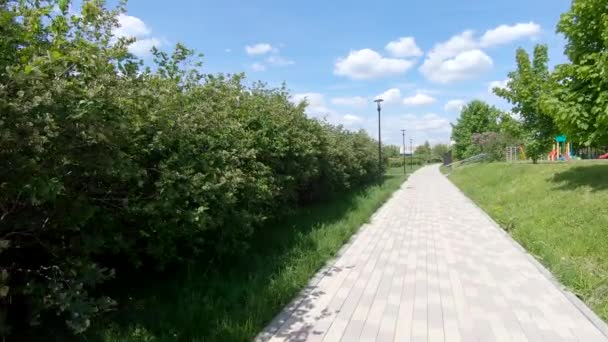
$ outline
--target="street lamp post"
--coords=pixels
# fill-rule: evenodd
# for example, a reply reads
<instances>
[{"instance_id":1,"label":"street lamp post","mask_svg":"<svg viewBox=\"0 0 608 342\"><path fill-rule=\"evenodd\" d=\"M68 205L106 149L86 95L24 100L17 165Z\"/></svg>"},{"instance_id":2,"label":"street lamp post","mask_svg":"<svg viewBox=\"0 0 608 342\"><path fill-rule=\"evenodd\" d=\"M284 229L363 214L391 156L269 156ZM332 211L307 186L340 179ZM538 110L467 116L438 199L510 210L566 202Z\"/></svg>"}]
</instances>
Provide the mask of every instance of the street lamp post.
<instances>
[{"instance_id":1,"label":"street lamp post","mask_svg":"<svg viewBox=\"0 0 608 342\"><path fill-rule=\"evenodd\" d=\"M379 169L379 173L383 172L382 171L382 153L381 148L382 150L381 143L381 102L383 102L383 99L379 98L373 101L377 103L378 119L378 151L379 165L378 163Z\"/></svg>"},{"instance_id":2,"label":"street lamp post","mask_svg":"<svg viewBox=\"0 0 608 342\"><path fill-rule=\"evenodd\" d=\"M405 140L405 134L406 130L404 129L402 129L402 134L403 142L402 140L403 150L403 169L405 175L406 173L406 158L405 153L406 149Z\"/></svg>"}]
</instances>

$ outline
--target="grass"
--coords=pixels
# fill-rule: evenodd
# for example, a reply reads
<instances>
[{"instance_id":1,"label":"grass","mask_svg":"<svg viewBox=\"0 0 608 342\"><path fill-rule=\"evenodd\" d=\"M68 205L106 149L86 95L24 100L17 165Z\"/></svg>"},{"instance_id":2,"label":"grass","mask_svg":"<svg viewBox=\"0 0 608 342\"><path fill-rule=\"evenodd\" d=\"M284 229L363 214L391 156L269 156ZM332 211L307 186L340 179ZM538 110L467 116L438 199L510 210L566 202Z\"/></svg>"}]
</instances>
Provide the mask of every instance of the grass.
<instances>
[{"instance_id":1,"label":"grass","mask_svg":"<svg viewBox=\"0 0 608 342\"><path fill-rule=\"evenodd\" d=\"M523 246L543 263L559 280L584 301L604 320L608 322L608 162L574 162L570 163L530 164L515 164L497 163L472 165L458 168L451 172L449 178L490 215Z\"/></svg>"},{"instance_id":2,"label":"grass","mask_svg":"<svg viewBox=\"0 0 608 342\"><path fill-rule=\"evenodd\" d=\"M202 267L192 266L189 270L164 279L142 280L139 285L124 291L132 294L125 296L128 303L116 314L110 327L97 334L104 341L249 341L306 285L309 280L371 216L391 195L406 178L401 168L389 169L383 181L378 184L345 194L329 202L312 207L300 209L284 221L270 224L254 236L251 249L242 257L231 260L230 265L212 272L204 272Z\"/></svg>"}]
</instances>

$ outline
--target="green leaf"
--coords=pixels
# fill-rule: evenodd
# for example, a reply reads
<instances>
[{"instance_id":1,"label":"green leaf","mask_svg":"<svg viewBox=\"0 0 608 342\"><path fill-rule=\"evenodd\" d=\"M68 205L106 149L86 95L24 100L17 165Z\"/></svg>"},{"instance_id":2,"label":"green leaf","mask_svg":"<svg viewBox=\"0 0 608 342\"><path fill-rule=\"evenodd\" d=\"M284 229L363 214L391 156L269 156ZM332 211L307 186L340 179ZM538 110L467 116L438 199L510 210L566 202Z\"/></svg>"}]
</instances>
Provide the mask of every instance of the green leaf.
<instances>
[{"instance_id":1,"label":"green leaf","mask_svg":"<svg viewBox=\"0 0 608 342\"><path fill-rule=\"evenodd\" d=\"M64 15L65 14L66 14L69 8L69 0L59 0L58 2L58 6Z\"/></svg>"}]
</instances>

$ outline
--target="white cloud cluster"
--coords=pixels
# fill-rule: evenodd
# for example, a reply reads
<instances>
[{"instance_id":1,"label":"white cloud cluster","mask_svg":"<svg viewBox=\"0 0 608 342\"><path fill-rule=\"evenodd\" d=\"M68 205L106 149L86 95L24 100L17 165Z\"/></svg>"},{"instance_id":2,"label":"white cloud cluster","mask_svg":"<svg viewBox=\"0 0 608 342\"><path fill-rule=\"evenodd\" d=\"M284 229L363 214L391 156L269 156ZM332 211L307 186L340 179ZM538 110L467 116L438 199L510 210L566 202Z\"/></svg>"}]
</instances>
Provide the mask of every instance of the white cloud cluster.
<instances>
[{"instance_id":1,"label":"white cloud cluster","mask_svg":"<svg viewBox=\"0 0 608 342\"><path fill-rule=\"evenodd\" d=\"M298 104L304 101L307 103L306 113L314 117L321 117L328 114L333 113L333 111L326 107L324 95L319 93L310 92L308 93L302 93L294 94L291 99L292 102Z\"/></svg>"},{"instance_id":2,"label":"white cloud cluster","mask_svg":"<svg viewBox=\"0 0 608 342\"><path fill-rule=\"evenodd\" d=\"M387 104L394 103L401 101L401 93L399 89L397 88L392 88L385 91L385 92L374 97L374 100L381 99Z\"/></svg>"},{"instance_id":3,"label":"white cloud cluster","mask_svg":"<svg viewBox=\"0 0 608 342\"><path fill-rule=\"evenodd\" d=\"M145 57L150 55L152 47L159 47L163 45L163 41L156 37L150 37L151 29L140 18L122 13L118 15L118 26L112 32L115 37L120 38L124 37L129 38L134 38L137 40L130 44L128 48L131 53L140 57Z\"/></svg>"},{"instance_id":4,"label":"white cloud cluster","mask_svg":"<svg viewBox=\"0 0 608 342\"><path fill-rule=\"evenodd\" d=\"M279 66L285 66L295 64L295 62L279 55L272 55L267 58L266 61L269 64Z\"/></svg>"},{"instance_id":5,"label":"white cloud cluster","mask_svg":"<svg viewBox=\"0 0 608 342\"><path fill-rule=\"evenodd\" d=\"M472 78L493 68L493 61L482 49L504 44L527 37L533 38L540 33L540 26L532 22L529 23L520 23L513 25L502 25L487 31L480 38L476 38L473 31L468 30L450 38L448 41L437 44L427 55L425 60L419 69L424 76L431 81L445 84Z\"/></svg>"},{"instance_id":6,"label":"white cloud cluster","mask_svg":"<svg viewBox=\"0 0 608 342\"><path fill-rule=\"evenodd\" d=\"M406 150L409 150L409 139L413 139L413 143L414 147L426 141L432 143L445 143L449 141L451 130L450 121L446 118L434 113L428 113L420 115L410 114L393 115L389 114L382 117L382 131L383 141L400 146L402 142L401 137L401 129L406 129ZM374 138L377 130L377 121L374 119L367 122L365 128Z\"/></svg>"},{"instance_id":7,"label":"white cloud cluster","mask_svg":"<svg viewBox=\"0 0 608 342\"><path fill-rule=\"evenodd\" d=\"M252 46L248 45L245 46L245 50L247 54L252 56L255 55L262 55L277 50L271 44L265 43L256 43L258 44L250 45Z\"/></svg>"},{"instance_id":8,"label":"white cloud cluster","mask_svg":"<svg viewBox=\"0 0 608 342\"><path fill-rule=\"evenodd\" d=\"M380 53L372 49L368 48L357 50L351 50L347 56L337 60L334 66L334 74L356 80L363 80L379 78L404 73L414 66L415 60L405 58L415 58L423 55L423 51L417 45L414 37L407 36L388 42L385 49L391 57L384 56Z\"/></svg>"},{"instance_id":9,"label":"white cloud cluster","mask_svg":"<svg viewBox=\"0 0 608 342\"><path fill-rule=\"evenodd\" d=\"M334 74L347 77L356 80L365 80L403 73L410 69L415 63L409 60L394 58L388 58L381 55L377 52L371 49L365 49L351 51L347 57L341 58L335 63Z\"/></svg>"},{"instance_id":10,"label":"white cloud cluster","mask_svg":"<svg viewBox=\"0 0 608 342\"><path fill-rule=\"evenodd\" d=\"M421 115L407 114L396 115L389 112L382 115L382 134L384 142L401 145L401 129L406 129L406 139L413 138L416 145L427 140L431 142L448 142L451 130L451 126L448 119L434 113L429 113ZM351 130L365 129L371 137L377 138L377 119L376 115L364 116L351 113L342 113L329 107L323 94L314 92L294 94L290 100L295 104L305 100L308 104L306 112L309 117L324 119L333 124L340 124ZM331 98L331 104L344 103L355 103L365 98L353 97L351 98ZM402 100L398 89L394 88L386 91L383 95L388 95L388 99L398 102Z\"/></svg>"},{"instance_id":11,"label":"white cloud cluster","mask_svg":"<svg viewBox=\"0 0 608 342\"><path fill-rule=\"evenodd\" d=\"M498 81L493 81L489 83L488 88L488 92L492 94L493 94L493 89L496 88L507 88L509 79L504 79L506 80Z\"/></svg>"},{"instance_id":12,"label":"white cloud cluster","mask_svg":"<svg viewBox=\"0 0 608 342\"><path fill-rule=\"evenodd\" d=\"M424 93L419 92L414 95L403 99L403 104L407 106L417 106L428 105L433 103L437 100L431 96Z\"/></svg>"},{"instance_id":13,"label":"white cloud cluster","mask_svg":"<svg viewBox=\"0 0 608 342\"><path fill-rule=\"evenodd\" d=\"M467 103L463 100L459 99L455 99L453 100L449 100L444 106L444 110L447 112L460 112L465 105Z\"/></svg>"},{"instance_id":14,"label":"white cloud cluster","mask_svg":"<svg viewBox=\"0 0 608 342\"><path fill-rule=\"evenodd\" d=\"M366 98L359 96L356 96L352 97L336 97L331 99L331 103L335 105L343 106L356 107L362 107L368 104L368 100Z\"/></svg>"},{"instance_id":15,"label":"white cloud cluster","mask_svg":"<svg viewBox=\"0 0 608 342\"><path fill-rule=\"evenodd\" d=\"M343 114L344 124L346 126L351 126L352 124L359 123L363 122L363 118L360 117L356 115L350 114L345 114L344 116Z\"/></svg>"},{"instance_id":16,"label":"white cloud cluster","mask_svg":"<svg viewBox=\"0 0 608 342\"><path fill-rule=\"evenodd\" d=\"M295 64L295 62L280 55L279 53L279 49L275 47L268 43L259 43L251 45L245 45L245 52L250 56L257 56L270 55L263 61L253 62L250 66L251 69L258 72L266 70L268 66L286 66L290 65Z\"/></svg>"},{"instance_id":17,"label":"white cloud cluster","mask_svg":"<svg viewBox=\"0 0 608 342\"><path fill-rule=\"evenodd\" d=\"M410 96L402 98L401 91L397 88L392 88L387 90L381 94L377 95L374 99L383 99L385 103L389 104L402 102L401 103L407 106L419 106L428 105L436 102L435 98L429 95L430 91L420 89L414 94Z\"/></svg>"},{"instance_id":18,"label":"white cloud cluster","mask_svg":"<svg viewBox=\"0 0 608 342\"><path fill-rule=\"evenodd\" d=\"M127 15L122 13L118 15L118 19L119 27L115 28L113 32L114 36L119 37L140 37L148 35L151 31L141 19L137 17Z\"/></svg>"},{"instance_id":19,"label":"white cloud cluster","mask_svg":"<svg viewBox=\"0 0 608 342\"><path fill-rule=\"evenodd\" d=\"M408 126L414 131L421 132L430 132L428 131L445 133L451 131L451 126L449 121L445 118L437 114L433 113L429 113L421 116L417 116L411 114L404 116Z\"/></svg>"},{"instance_id":20,"label":"white cloud cluster","mask_svg":"<svg viewBox=\"0 0 608 342\"><path fill-rule=\"evenodd\" d=\"M392 56L397 57L418 57L423 55L423 51L418 47L413 37L402 37L394 41L388 43L385 48Z\"/></svg>"},{"instance_id":21,"label":"white cloud cluster","mask_svg":"<svg viewBox=\"0 0 608 342\"><path fill-rule=\"evenodd\" d=\"M541 26L533 22L528 23L518 23L514 25L501 25L493 29L486 31L480 40L480 45L483 47L489 47L508 43L522 38L538 36L541 32Z\"/></svg>"},{"instance_id":22,"label":"white cloud cluster","mask_svg":"<svg viewBox=\"0 0 608 342\"><path fill-rule=\"evenodd\" d=\"M348 128L355 129L361 128L361 124L365 120L361 117L352 113L346 114L342 114L327 107L324 95L319 93L310 92L308 93L304 93L294 94L291 99L292 102L298 104L305 100L307 104L306 113L309 117L326 120L333 124L342 125Z\"/></svg>"}]
</instances>

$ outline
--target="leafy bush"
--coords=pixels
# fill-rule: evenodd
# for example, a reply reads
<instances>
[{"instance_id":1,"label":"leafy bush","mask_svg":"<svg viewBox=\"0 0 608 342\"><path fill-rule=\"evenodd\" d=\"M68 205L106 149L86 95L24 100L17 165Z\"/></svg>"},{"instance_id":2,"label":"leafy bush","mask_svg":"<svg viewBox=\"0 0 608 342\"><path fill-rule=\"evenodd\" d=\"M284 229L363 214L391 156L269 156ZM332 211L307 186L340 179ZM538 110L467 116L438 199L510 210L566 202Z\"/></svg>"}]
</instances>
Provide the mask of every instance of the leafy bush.
<instances>
[{"instance_id":1,"label":"leafy bush","mask_svg":"<svg viewBox=\"0 0 608 342\"><path fill-rule=\"evenodd\" d=\"M99 285L127 270L139 267L162 268L177 262L205 258L211 261L227 254L246 250L248 236L265 221L298 204L316 201L332 193L373 181L383 171L378 168L376 143L363 132L353 132L305 117L305 103L293 104L286 89L269 89L262 84L244 86L243 75L201 75L200 64L192 51L179 44L171 55L154 49L155 69L146 68L126 50L132 40L112 37L111 32L123 7L108 11L101 0L84 1L78 14L68 12L69 0L50 0L32 2L0 1L0 160L0 302L0 334L5 336L49 319L56 313L76 333L84 332L95 318L115 305Z\"/></svg>"},{"instance_id":2,"label":"leafy bush","mask_svg":"<svg viewBox=\"0 0 608 342\"><path fill-rule=\"evenodd\" d=\"M485 132L480 134L476 133L472 135L472 139L473 145L477 147L481 153L486 153L488 161L499 161L504 160L505 156L506 139L501 133L493 132Z\"/></svg>"},{"instance_id":3,"label":"leafy bush","mask_svg":"<svg viewBox=\"0 0 608 342\"><path fill-rule=\"evenodd\" d=\"M426 159L419 156L410 157L412 156L406 156L405 162L406 166L413 165L422 165L426 164ZM403 167L403 157L395 157L389 159L389 167Z\"/></svg>"},{"instance_id":4,"label":"leafy bush","mask_svg":"<svg viewBox=\"0 0 608 342\"><path fill-rule=\"evenodd\" d=\"M526 155L531 159L535 165L541 157L549 152L551 144L551 139L542 139L539 137L534 138L529 138L525 146L526 150Z\"/></svg>"},{"instance_id":5,"label":"leafy bush","mask_svg":"<svg viewBox=\"0 0 608 342\"><path fill-rule=\"evenodd\" d=\"M462 110L456 124L452 124L452 140L454 140L453 153L455 159L465 159L480 153L479 146L474 145L472 139L473 134L480 134L486 132L495 132L499 130L499 120L502 112L495 107L479 100L474 100L467 104Z\"/></svg>"}]
</instances>

